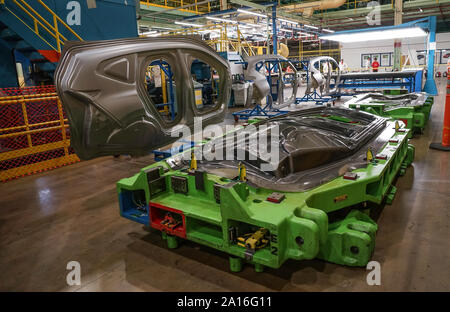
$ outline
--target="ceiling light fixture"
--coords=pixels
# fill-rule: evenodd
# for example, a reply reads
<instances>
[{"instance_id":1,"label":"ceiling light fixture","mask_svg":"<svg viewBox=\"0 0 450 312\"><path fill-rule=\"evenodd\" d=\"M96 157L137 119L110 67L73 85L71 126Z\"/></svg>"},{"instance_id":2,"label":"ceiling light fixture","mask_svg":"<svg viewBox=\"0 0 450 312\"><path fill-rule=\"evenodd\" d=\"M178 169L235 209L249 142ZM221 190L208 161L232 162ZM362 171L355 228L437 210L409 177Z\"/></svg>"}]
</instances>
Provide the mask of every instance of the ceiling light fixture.
<instances>
[{"instance_id":1,"label":"ceiling light fixture","mask_svg":"<svg viewBox=\"0 0 450 312\"><path fill-rule=\"evenodd\" d=\"M364 31L349 33L339 33L331 35L324 35L320 36L320 39L329 40L347 43L352 42L358 42L371 41L391 39L402 38L422 37L428 35L422 28L418 27L407 27L405 28L389 29L385 30L371 31Z\"/></svg>"},{"instance_id":2,"label":"ceiling light fixture","mask_svg":"<svg viewBox=\"0 0 450 312\"><path fill-rule=\"evenodd\" d=\"M267 18L267 16L266 15L254 12L241 9L237 9L237 12L249 14L261 17Z\"/></svg>"},{"instance_id":3,"label":"ceiling light fixture","mask_svg":"<svg viewBox=\"0 0 450 312\"><path fill-rule=\"evenodd\" d=\"M304 24L303 26L309 28L314 29L318 29L318 27Z\"/></svg>"},{"instance_id":4,"label":"ceiling light fixture","mask_svg":"<svg viewBox=\"0 0 450 312\"><path fill-rule=\"evenodd\" d=\"M279 21L293 24L297 24L297 25L300 23L293 21L280 18L278 18Z\"/></svg>"},{"instance_id":5,"label":"ceiling light fixture","mask_svg":"<svg viewBox=\"0 0 450 312\"><path fill-rule=\"evenodd\" d=\"M206 17L206 19L220 22L231 23L236 24L239 22L231 20L227 19L218 18L214 17L208 17L210 16Z\"/></svg>"},{"instance_id":6,"label":"ceiling light fixture","mask_svg":"<svg viewBox=\"0 0 450 312\"><path fill-rule=\"evenodd\" d=\"M140 34L145 36L148 35L155 34L158 32L156 31L145 31L147 32L143 32Z\"/></svg>"},{"instance_id":7,"label":"ceiling light fixture","mask_svg":"<svg viewBox=\"0 0 450 312\"><path fill-rule=\"evenodd\" d=\"M336 32L334 30L326 29L321 29L326 32L332 33Z\"/></svg>"},{"instance_id":8,"label":"ceiling light fixture","mask_svg":"<svg viewBox=\"0 0 450 312\"><path fill-rule=\"evenodd\" d=\"M204 25L189 23L182 22L176 21L175 20L175 24L184 26L195 27L200 27L204 26Z\"/></svg>"}]
</instances>

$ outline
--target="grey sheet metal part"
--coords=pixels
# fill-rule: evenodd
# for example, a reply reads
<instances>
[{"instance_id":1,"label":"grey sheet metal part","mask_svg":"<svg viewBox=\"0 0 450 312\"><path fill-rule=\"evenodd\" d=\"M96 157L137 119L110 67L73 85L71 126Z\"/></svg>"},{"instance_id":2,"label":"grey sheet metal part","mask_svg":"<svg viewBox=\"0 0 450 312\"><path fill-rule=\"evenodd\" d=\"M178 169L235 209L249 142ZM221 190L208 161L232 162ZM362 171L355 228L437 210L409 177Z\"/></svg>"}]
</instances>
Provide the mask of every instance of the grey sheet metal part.
<instances>
[{"instance_id":1,"label":"grey sheet metal part","mask_svg":"<svg viewBox=\"0 0 450 312\"><path fill-rule=\"evenodd\" d=\"M269 145L269 150L273 148L277 149L279 154L279 160L273 171L262 171L260 165L268 160L250 148L248 137L239 136L239 132L247 130L245 128L238 130L231 136L227 136L226 140L233 140L235 148L235 156L242 149L246 155L243 161L246 165L249 183L255 186L281 191L304 191L318 186L344 174L348 171L367 166L365 158L369 146L375 154L386 144L395 131L392 127L388 127L387 119L363 112L344 108L324 107L314 107L293 112L264 120L253 125L260 131L260 126L279 127L279 137L275 137L276 146ZM230 179L236 178L239 160L198 160L198 169ZM177 169L189 167L188 155L179 154L167 159L167 163ZM217 151L225 151L224 142L219 139L213 139L209 144ZM271 141L272 132L269 132L267 142ZM203 148L210 149L207 143ZM197 147L197 152L203 147ZM342 122L343 118L349 121Z\"/></svg>"},{"instance_id":2,"label":"grey sheet metal part","mask_svg":"<svg viewBox=\"0 0 450 312\"><path fill-rule=\"evenodd\" d=\"M401 95L385 95L381 93L369 93L356 95L351 99L344 104L345 107L349 107L351 105L372 105L377 104L382 105L384 110L387 111L401 107L409 107L422 106L428 98L427 94L423 92L412 93Z\"/></svg>"},{"instance_id":3,"label":"grey sheet metal part","mask_svg":"<svg viewBox=\"0 0 450 312\"><path fill-rule=\"evenodd\" d=\"M308 66L309 73L310 75L308 84L305 93L307 94L312 93L312 89L317 89L319 88L321 95L327 96L330 95L335 94L338 90L337 86L339 85L341 75L338 63L332 58L328 56L319 56L311 59ZM320 69L320 64L323 62L327 62L331 67L330 63L334 64L337 69L337 75L333 75L330 69L327 74L322 73ZM330 89L330 85L331 79L335 80L335 88Z\"/></svg>"},{"instance_id":4,"label":"grey sheet metal part","mask_svg":"<svg viewBox=\"0 0 450 312\"><path fill-rule=\"evenodd\" d=\"M292 67L294 80L291 84L292 90L292 94L289 98L285 99L284 95L288 85L281 79L277 89L278 96L278 100L273 104L278 107L281 107L293 104L295 101L299 83L299 78L294 65L285 57L278 55L258 55L254 56L248 56L244 58L247 63L247 67L244 71L244 76L246 80L253 80L253 98L258 104L270 94L270 87L265 74L262 73L256 70L256 66L258 63L273 60L284 61ZM269 96L270 100L273 99Z\"/></svg>"},{"instance_id":5,"label":"grey sheet metal part","mask_svg":"<svg viewBox=\"0 0 450 312\"><path fill-rule=\"evenodd\" d=\"M152 150L175 141L177 137L171 137L172 131L178 132L184 125L192 129L195 117L203 117L203 126L223 121L230 97L231 77L228 63L202 41L185 37L164 38L139 38L73 43L66 44L59 64L56 70L55 79L57 91L69 119L71 138L71 144L80 158L89 159L100 156L121 154L138 155L146 154ZM176 84L177 115L174 121L168 122L163 119L148 95L145 85L145 72L150 62L162 58L170 63ZM218 104L208 111L199 111L196 106L193 83L190 67L194 59L199 59L216 69L220 78Z\"/></svg>"}]
</instances>

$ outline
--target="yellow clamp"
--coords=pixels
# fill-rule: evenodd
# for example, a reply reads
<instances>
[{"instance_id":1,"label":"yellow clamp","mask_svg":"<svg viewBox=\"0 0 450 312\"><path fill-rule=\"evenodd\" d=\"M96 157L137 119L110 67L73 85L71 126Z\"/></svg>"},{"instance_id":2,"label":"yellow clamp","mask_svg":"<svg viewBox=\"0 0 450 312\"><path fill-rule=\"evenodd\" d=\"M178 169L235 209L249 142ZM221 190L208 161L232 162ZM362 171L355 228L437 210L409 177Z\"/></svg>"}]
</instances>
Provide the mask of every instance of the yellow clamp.
<instances>
[{"instance_id":1,"label":"yellow clamp","mask_svg":"<svg viewBox=\"0 0 450 312\"><path fill-rule=\"evenodd\" d=\"M191 152L190 170L197 170L197 162L194 152Z\"/></svg>"}]
</instances>

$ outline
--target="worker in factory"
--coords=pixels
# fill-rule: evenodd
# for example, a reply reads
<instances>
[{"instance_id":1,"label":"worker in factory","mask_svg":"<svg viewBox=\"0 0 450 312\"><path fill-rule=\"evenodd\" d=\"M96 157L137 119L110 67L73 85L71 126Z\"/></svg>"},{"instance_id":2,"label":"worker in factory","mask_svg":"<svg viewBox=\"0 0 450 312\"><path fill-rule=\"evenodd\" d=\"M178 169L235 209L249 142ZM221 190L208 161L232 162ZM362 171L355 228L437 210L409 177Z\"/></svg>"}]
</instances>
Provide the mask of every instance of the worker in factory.
<instances>
[{"instance_id":1,"label":"worker in factory","mask_svg":"<svg viewBox=\"0 0 450 312\"><path fill-rule=\"evenodd\" d=\"M347 73L348 71L348 66L344 61L342 58L341 61L339 63L339 67L340 73Z\"/></svg>"},{"instance_id":2,"label":"worker in factory","mask_svg":"<svg viewBox=\"0 0 450 312\"><path fill-rule=\"evenodd\" d=\"M326 61L322 63L322 70L323 74L328 75L328 72L332 70L331 65L327 62L329 61Z\"/></svg>"},{"instance_id":3,"label":"worker in factory","mask_svg":"<svg viewBox=\"0 0 450 312\"><path fill-rule=\"evenodd\" d=\"M374 60L371 65L373 73L374 72L378 72L378 69L380 65L379 62L378 62L376 57L375 56Z\"/></svg>"},{"instance_id":4,"label":"worker in factory","mask_svg":"<svg viewBox=\"0 0 450 312\"><path fill-rule=\"evenodd\" d=\"M364 65L365 70L363 70L368 72L370 70L371 64L372 62L370 57L368 57L365 62Z\"/></svg>"}]
</instances>

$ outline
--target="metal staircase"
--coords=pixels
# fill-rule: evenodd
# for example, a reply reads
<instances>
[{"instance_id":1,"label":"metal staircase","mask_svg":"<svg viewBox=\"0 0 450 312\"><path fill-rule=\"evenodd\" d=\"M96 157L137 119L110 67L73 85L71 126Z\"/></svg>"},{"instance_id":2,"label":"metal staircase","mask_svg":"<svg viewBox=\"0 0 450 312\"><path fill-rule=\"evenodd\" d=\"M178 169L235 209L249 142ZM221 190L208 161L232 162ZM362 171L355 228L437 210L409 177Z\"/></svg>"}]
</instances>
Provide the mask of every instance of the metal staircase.
<instances>
[{"instance_id":1,"label":"metal staircase","mask_svg":"<svg viewBox=\"0 0 450 312\"><path fill-rule=\"evenodd\" d=\"M2 42L1 48L10 50L17 62L18 54L27 60L28 69L24 70L24 76L26 84L35 85L52 83L52 78L64 43L69 40L84 40L69 26L50 8L41 0L28 1L22 0L0 0L0 39ZM0 88L2 82L0 77Z\"/></svg>"}]
</instances>

